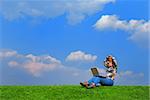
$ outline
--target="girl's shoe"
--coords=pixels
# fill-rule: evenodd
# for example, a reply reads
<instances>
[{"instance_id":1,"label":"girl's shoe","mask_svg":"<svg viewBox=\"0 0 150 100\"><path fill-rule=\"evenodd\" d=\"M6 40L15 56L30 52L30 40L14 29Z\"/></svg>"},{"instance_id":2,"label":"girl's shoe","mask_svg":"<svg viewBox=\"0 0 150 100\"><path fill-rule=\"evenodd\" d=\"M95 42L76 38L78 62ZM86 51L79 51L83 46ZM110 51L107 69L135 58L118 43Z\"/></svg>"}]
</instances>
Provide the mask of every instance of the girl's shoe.
<instances>
[{"instance_id":1,"label":"girl's shoe","mask_svg":"<svg viewBox=\"0 0 150 100\"><path fill-rule=\"evenodd\" d=\"M80 85L84 87L88 87L90 85L86 82L82 83L81 81L80 84Z\"/></svg>"},{"instance_id":2,"label":"girl's shoe","mask_svg":"<svg viewBox=\"0 0 150 100\"><path fill-rule=\"evenodd\" d=\"M84 87L86 86L84 83L80 82L80 85Z\"/></svg>"},{"instance_id":3,"label":"girl's shoe","mask_svg":"<svg viewBox=\"0 0 150 100\"><path fill-rule=\"evenodd\" d=\"M88 89L90 89L96 87L95 84L91 84L91 85L85 87Z\"/></svg>"}]
</instances>

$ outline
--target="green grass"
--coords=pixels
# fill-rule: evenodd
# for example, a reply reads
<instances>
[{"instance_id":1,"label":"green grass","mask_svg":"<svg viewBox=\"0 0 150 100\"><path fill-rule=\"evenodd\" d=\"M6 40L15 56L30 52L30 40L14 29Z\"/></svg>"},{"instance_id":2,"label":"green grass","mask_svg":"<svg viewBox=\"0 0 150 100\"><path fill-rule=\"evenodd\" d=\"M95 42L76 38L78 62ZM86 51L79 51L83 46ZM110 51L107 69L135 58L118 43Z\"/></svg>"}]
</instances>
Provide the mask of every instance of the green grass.
<instances>
[{"instance_id":1,"label":"green grass","mask_svg":"<svg viewBox=\"0 0 150 100\"><path fill-rule=\"evenodd\" d=\"M149 94L149 92L150 86L115 86L109 87L103 86L92 89L87 89L79 86L75 86L69 85L68 86L64 85L65 86L0 86L0 100L148 100L150 99Z\"/></svg>"}]
</instances>

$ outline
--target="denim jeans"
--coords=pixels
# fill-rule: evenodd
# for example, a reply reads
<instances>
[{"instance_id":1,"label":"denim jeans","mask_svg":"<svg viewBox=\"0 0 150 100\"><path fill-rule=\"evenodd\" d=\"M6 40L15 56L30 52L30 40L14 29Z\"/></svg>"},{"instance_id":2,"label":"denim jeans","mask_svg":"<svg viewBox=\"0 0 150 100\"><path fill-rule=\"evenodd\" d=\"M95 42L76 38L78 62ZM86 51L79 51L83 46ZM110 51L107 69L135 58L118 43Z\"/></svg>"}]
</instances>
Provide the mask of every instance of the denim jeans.
<instances>
[{"instance_id":1,"label":"denim jeans","mask_svg":"<svg viewBox=\"0 0 150 100\"><path fill-rule=\"evenodd\" d=\"M107 78L103 78L94 76L94 77L91 78L88 82L89 84L94 83L95 83L96 86L102 85L103 86L112 86L114 82L112 79Z\"/></svg>"}]
</instances>

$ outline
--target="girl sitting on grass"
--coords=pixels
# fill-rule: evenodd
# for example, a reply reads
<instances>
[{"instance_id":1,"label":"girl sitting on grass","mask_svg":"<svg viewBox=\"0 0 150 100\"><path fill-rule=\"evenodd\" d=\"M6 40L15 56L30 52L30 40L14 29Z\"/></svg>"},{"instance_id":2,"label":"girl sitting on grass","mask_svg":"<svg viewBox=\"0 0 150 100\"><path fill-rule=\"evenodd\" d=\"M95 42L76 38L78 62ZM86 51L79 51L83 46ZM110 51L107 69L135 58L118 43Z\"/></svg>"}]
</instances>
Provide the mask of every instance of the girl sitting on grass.
<instances>
[{"instance_id":1,"label":"girl sitting on grass","mask_svg":"<svg viewBox=\"0 0 150 100\"><path fill-rule=\"evenodd\" d=\"M106 77L94 76L89 80L82 83L81 81L80 84L82 86L83 86L87 88L94 88L94 87L102 85L103 86L113 86L114 80L114 78L117 72L117 63L114 57L110 55L109 56L108 55L104 61L104 66L108 69L106 70L107 74Z\"/></svg>"}]
</instances>

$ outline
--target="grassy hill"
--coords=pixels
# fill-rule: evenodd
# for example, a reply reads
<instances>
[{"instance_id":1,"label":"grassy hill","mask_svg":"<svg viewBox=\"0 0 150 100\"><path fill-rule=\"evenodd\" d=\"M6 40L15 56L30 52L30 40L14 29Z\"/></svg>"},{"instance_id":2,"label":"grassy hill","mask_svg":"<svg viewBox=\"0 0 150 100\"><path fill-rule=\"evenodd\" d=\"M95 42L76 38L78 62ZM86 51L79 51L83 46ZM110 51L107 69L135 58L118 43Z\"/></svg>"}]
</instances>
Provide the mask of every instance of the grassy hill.
<instances>
[{"instance_id":1,"label":"grassy hill","mask_svg":"<svg viewBox=\"0 0 150 100\"><path fill-rule=\"evenodd\" d=\"M149 92L150 88L150 86L117 86L109 87L103 86L92 89L87 89L80 86L65 85L63 86L0 86L0 100L149 100L150 98Z\"/></svg>"}]
</instances>

